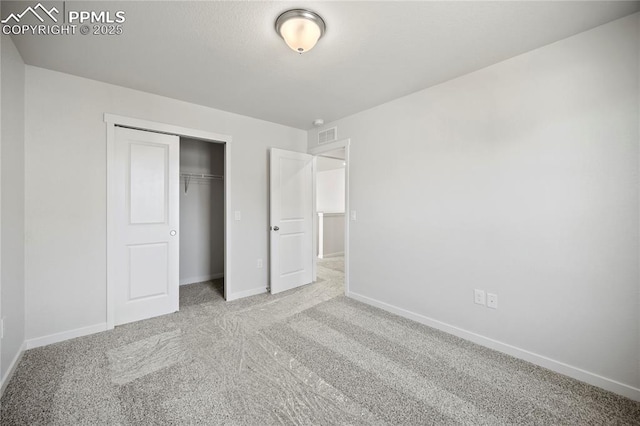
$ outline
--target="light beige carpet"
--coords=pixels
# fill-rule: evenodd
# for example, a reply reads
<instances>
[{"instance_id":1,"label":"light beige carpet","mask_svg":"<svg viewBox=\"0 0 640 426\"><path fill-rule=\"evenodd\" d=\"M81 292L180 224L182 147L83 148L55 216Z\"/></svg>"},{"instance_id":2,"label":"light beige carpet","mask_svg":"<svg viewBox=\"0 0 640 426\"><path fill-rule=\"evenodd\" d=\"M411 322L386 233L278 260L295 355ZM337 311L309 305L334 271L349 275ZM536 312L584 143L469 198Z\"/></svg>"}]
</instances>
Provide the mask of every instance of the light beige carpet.
<instances>
[{"instance_id":1,"label":"light beige carpet","mask_svg":"<svg viewBox=\"0 0 640 426\"><path fill-rule=\"evenodd\" d=\"M1 418L2 425L25 424L95 425L198 424L264 425L269 424L474 424L576 424L640 424L640 404L343 297L341 259L329 259L319 265L320 282L275 296L263 295L228 303L221 300L222 281L195 284L181 288L181 312L124 326L111 331L27 351L2 399Z\"/></svg>"}]
</instances>

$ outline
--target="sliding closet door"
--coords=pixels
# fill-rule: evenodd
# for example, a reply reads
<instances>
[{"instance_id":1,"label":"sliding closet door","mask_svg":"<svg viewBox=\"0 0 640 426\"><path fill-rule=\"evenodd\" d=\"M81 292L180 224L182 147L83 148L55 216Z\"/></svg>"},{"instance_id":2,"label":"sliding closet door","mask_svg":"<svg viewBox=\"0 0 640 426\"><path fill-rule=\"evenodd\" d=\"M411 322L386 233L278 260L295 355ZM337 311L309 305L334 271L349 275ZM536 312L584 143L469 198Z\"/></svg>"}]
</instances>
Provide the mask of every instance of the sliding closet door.
<instances>
[{"instance_id":1,"label":"sliding closet door","mask_svg":"<svg viewBox=\"0 0 640 426\"><path fill-rule=\"evenodd\" d=\"M116 127L115 162L115 228L114 261L117 266L113 270L114 278L115 325L126 323L174 312L179 309L179 238L178 234L179 216L179 138L176 136Z\"/></svg>"}]
</instances>

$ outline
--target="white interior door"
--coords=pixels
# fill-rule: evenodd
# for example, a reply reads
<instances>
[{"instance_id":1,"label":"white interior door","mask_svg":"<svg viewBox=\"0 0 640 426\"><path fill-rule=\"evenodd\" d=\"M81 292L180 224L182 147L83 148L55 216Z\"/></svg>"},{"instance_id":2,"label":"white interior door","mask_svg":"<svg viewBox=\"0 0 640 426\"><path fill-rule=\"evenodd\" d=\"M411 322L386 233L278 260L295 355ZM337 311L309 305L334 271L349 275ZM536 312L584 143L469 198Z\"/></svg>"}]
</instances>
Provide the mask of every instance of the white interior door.
<instances>
[{"instance_id":1,"label":"white interior door","mask_svg":"<svg viewBox=\"0 0 640 426\"><path fill-rule=\"evenodd\" d=\"M313 159L311 155L272 148L270 160L270 184L271 254L271 293L273 294L307 284L312 281L313 252Z\"/></svg>"},{"instance_id":2,"label":"white interior door","mask_svg":"<svg viewBox=\"0 0 640 426\"><path fill-rule=\"evenodd\" d=\"M115 200L114 259L116 267L114 271L114 323L117 325L174 312L179 309L179 239L178 235L179 213L179 136L115 127Z\"/></svg>"}]
</instances>

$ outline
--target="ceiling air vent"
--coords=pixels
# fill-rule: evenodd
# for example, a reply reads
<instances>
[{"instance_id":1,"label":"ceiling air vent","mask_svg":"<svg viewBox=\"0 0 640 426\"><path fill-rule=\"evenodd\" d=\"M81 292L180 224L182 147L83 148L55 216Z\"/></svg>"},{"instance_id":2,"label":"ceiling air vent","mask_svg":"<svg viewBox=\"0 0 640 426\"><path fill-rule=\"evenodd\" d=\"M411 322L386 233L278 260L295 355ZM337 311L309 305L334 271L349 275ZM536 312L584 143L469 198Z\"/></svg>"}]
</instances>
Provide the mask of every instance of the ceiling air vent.
<instances>
[{"instance_id":1,"label":"ceiling air vent","mask_svg":"<svg viewBox=\"0 0 640 426\"><path fill-rule=\"evenodd\" d=\"M322 144L335 141L337 140L337 127L333 127L319 132L318 135L318 144Z\"/></svg>"}]
</instances>

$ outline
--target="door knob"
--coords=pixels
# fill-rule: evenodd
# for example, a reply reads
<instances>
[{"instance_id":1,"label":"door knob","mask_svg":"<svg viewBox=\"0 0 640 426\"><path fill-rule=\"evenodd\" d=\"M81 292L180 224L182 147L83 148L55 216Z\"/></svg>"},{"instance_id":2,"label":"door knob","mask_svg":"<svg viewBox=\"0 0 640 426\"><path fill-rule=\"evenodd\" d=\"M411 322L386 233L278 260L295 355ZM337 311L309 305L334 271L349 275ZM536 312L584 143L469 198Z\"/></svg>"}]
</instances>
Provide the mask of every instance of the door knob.
<instances>
[{"instance_id":1,"label":"door knob","mask_svg":"<svg viewBox=\"0 0 640 426\"><path fill-rule=\"evenodd\" d=\"M174 230L171 230L170 233L171 236L174 236L178 233Z\"/></svg>"},{"instance_id":2,"label":"door knob","mask_svg":"<svg viewBox=\"0 0 640 426\"><path fill-rule=\"evenodd\" d=\"M275 231L278 231L280 228L277 226L273 227L274 232Z\"/></svg>"}]
</instances>

